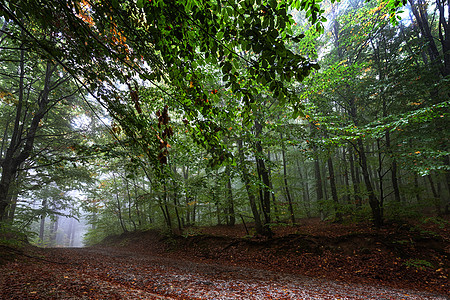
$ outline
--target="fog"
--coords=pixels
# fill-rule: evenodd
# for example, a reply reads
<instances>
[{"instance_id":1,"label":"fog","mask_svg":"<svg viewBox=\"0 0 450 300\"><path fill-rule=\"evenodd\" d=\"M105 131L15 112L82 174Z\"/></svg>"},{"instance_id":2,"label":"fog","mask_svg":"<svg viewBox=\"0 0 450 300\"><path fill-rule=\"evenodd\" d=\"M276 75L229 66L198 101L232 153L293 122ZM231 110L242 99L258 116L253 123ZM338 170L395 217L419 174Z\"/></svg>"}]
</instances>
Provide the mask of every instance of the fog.
<instances>
[{"instance_id":1,"label":"fog","mask_svg":"<svg viewBox=\"0 0 450 300\"><path fill-rule=\"evenodd\" d=\"M54 239L55 243L54 246L59 247L83 247L84 245L83 241L83 237L87 230L86 225L83 219L79 221L74 218L62 217L58 217L58 224L56 232L56 235Z\"/></svg>"},{"instance_id":2,"label":"fog","mask_svg":"<svg viewBox=\"0 0 450 300\"><path fill-rule=\"evenodd\" d=\"M33 224L31 229L36 235L30 239L30 242L38 246L45 247L83 247L84 243L83 239L89 225L87 225L85 219L78 219L71 217L56 215L57 216L47 217Z\"/></svg>"}]
</instances>

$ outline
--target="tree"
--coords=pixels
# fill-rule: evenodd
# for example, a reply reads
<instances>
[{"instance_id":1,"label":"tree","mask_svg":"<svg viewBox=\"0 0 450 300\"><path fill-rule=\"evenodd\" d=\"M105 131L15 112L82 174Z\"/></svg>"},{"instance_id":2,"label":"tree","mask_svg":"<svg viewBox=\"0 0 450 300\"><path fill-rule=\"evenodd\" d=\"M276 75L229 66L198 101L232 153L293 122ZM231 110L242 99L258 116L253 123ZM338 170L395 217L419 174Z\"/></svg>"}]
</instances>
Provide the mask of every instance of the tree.
<instances>
[{"instance_id":1,"label":"tree","mask_svg":"<svg viewBox=\"0 0 450 300\"><path fill-rule=\"evenodd\" d=\"M48 1L43 5L30 1L11 2L5 1L1 3L3 15L23 28L25 34L36 41L41 50L61 64L80 81L82 76L96 93L98 97L116 117L123 127L130 127L130 131L136 131L142 122L138 122L141 99L132 93L130 108L137 113L125 118L122 104L114 100L118 95L107 89L100 82L109 82L111 88L117 80L129 84L137 75L167 94L171 106L180 101L185 111L185 117L198 122L206 115L214 115L215 111L208 103L208 94L198 81L205 66L212 64L221 69L225 86L230 88L247 103L259 101L253 97L258 93L253 88L243 89L240 83L244 79L269 86L274 95L283 101L289 93L282 80L293 78L302 80L316 65L286 47L285 40L300 39L302 36L291 36L292 19L288 12L287 3L272 1L251 1L218 3L214 1L121 1L82 1ZM37 37L27 26L21 15L26 15L34 19L42 26L60 34L64 44L54 43L45 38ZM303 2L295 4L310 12L310 21L316 22L320 14L318 7L311 2ZM250 50L254 53L251 59L244 57L240 52ZM236 65L243 63L246 67L244 72L239 72ZM164 88L163 81L176 88L172 90ZM90 53L91 57L87 59L85 53Z\"/></svg>"},{"instance_id":2,"label":"tree","mask_svg":"<svg viewBox=\"0 0 450 300\"><path fill-rule=\"evenodd\" d=\"M399 158L408 153L400 141L411 146L409 153L421 154L420 145L411 143L414 139L423 145L431 145L426 152L441 149L441 154L435 155L431 154L427 157L445 157L447 152L442 148L442 138L432 135L437 131L434 126L443 129L441 119L437 117L438 111L446 116L445 108L448 104L447 96L442 97L443 101L436 105L436 99L433 86L428 80L434 76L425 76L429 71L422 67L416 46L404 26L399 28L391 26L387 17L390 8L383 3L370 3L354 7L345 7L332 22L330 39L331 51L327 52L321 62L322 70L307 79L304 83L302 97L315 105L308 115L312 115L312 122L322 133L320 144L325 147L342 147L347 143L356 154L358 165L354 163L353 158L349 161L352 178L353 191L358 204L360 197L366 195L372 212L372 219L377 227L383 224L385 204L391 197L398 203L402 197L401 184L402 174L398 168ZM420 106L426 103L432 106L427 113ZM437 168L441 170L448 169L442 161ZM428 136L418 128L429 129ZM364 191L359 189L360 180L364 185ZM418 69L422 72L424 79L417 75ZM439 91L439 95L445 95L445 88ZM331 194L333 195L333 185L330 181ZM398 54L398 48L407 50ZM411 99L420 99L411 103ZM332 173L329 167L330 178Z\"/></svg>"},{"instance_id":3,"label":"tree","mask_svg":"<svg viewBox=\"0 0 450 300\"><path fill-rule=\"evenodd\" d=\"M409 3L420 33L420 37L424 46L426 44L428 56L430 60L429 66L432 71L434 80L438 87L443 83L443 87L432 91L433 99L434 103L442 101L440 95L444 94L444 99L450 99L450 94L447 83L448 78L450 75L450 18L448 12L450 8L450 4L443 1L433 1L425 2L421 0L416 1L410 0ZM436 32L430 24L428 13L428 5L435 5L437 16L437 37ZM450 191L450 157L446 154L443 158L444 164L448 167L445 172L447 189ZM441 148L442 151L448 151L448 142L444 142ZM443 129L444 124L439 124L437 130ZM440 48L436 43L439 42Z\"/></svg>"},{"instance_id":4,"label":"tree","mask_svg":"<svg viewBox=\"0 0 450 300\"><path fill-rule=\"evenodd\" d=\"M17 73L10 72L4 80L4 84L9 87L2 91L2 107L6 108L6 122L3 128L3 134L0 163L2 170L0 182L0 221L8 220L7 208L11 204L17 192L14 191L16 180L24 164L32 153L34 144L39 137L38 135L44 122L48 120L47 113L60 102L71 96L71 94L65 95L58 91L64 91L69 77L57 73L57 67L49 60L41 59L30 50L22 30L18 39L4 39L4 44L9 53L3 53L3 60L17 62ZM11 25L9 34L17 33L17 28Z\"/></svg>"}]
</instances>

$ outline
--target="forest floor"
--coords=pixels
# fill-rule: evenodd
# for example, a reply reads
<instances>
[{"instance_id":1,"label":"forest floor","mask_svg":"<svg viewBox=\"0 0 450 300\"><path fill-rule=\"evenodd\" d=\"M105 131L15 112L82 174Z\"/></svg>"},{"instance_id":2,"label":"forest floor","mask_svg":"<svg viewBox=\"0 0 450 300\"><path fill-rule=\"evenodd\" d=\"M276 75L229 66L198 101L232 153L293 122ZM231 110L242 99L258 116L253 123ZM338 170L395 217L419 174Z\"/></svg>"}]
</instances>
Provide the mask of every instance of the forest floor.
<instances>
[{"instance_id":1,"label":"forest floor","mask_svg":"<svg viewBox=\"0 0 450 300\"><path fill-rule=\"evenodd\" d=\"M128 233L109 238L99 245L87 248L58 248L44 249L29 246L14 250L10 247L0 246L0 299L450 299L450 229L447 223L391 224L379 230L371 228L368 224L336 224L311 219L300 221L298 226L274 226L275 237L271 239L248 236L242 224L233 227L221 226L192 228L178 236L164 235L155 231Z\"/></svg>"}]
</instances>

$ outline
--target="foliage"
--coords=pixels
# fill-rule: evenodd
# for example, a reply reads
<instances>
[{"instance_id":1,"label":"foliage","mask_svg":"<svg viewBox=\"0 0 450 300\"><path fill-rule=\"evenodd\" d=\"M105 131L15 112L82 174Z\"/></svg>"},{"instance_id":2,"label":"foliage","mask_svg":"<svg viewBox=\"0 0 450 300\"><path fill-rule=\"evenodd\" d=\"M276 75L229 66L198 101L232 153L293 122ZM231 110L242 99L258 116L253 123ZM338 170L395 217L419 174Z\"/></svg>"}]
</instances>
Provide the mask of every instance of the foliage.
<instances>
[{"instance_id":1,"label":"foliage","mask_svg":"<svg viewBox=\"0 0 450 300\"><path fill-rule=\"evenodd\" d=\"M58 209L76 207L65 195L48 197L42 186L53 184L60 190L82 189L84 193L81 205L92 227L85 238L88 243L99 241L106 235L149 228L160 228L180 232L192 225L233 224L247 219L255 224L253 231L270 237L272 225L288 221L295 224L299 216L316 216L338 222L372 220L380 228L384 219L417 217L427 210L443 211L450 193L448 185L448 78L439 73L428 48L430 44L412 21L394 24L401 1L335 2L253 0L224 2L183 0L159 1L38 1L0 1L1 15L10 33L4 45L19 48L0 54L5 63L5 74L18 74L17 58L22 44L27 46L24 58L28 74L41 79L47 63L55 67L55 74L66 80L52 95L54 104L43 119L33 150L12 187L23 204L26 197L36 199L33 207L19 207L16 222L45 217ZM0 128L7 128L18 103L12 85L18 82L2 74ZM38 96L43 84L38 79L31 84L30 95ZM439 32L432 23L431 35ZM27 110L37 106L27 102Z\"/></svg>"},{"instance_id":2,"label":"foliage","mask_svg":"<svg viewBox=\"0 0 450 300\"><path fill-rule=\"evenodd\" d=\"M411 267L422 270L422 269L429 268L434 268L433 264L425 260L417 259L411 259L407 261L404 264L406 267L411 268Z\"/></svg>"},{"instance_id":3,"label":"foliage","mask_svg":"<svg viewBox=\"0 0 450 300\"><path fill-rule=\"evenodd\" d=\"M12 224L6 223L2 223L0 226L0 247L4 246L16 248L20 248L24 246L28 242L28 238L33 236L36 234L33 232L24 230Z\"/></svg>"},{"instance_id":4,"label":"foliage","mask_svg":"<svg viewBox=\"0 0 450 300\"><path fill-rule=\"evenodd\" d=\"M440 229L442 229L449 225L449 221L446 220L440 217L426 217L428 218L424 218L422 222L425 224L430 223L432 223L438 225Z\"/></svg>"}]
</instances>

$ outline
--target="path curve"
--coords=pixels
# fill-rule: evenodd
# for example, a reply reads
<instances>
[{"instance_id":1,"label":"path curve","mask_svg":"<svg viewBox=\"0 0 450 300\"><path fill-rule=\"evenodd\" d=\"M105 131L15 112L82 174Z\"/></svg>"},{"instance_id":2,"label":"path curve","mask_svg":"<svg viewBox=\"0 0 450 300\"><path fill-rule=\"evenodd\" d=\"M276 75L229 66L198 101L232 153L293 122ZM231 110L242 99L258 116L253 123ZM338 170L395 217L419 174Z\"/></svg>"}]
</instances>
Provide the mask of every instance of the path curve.
<instances>
[{"instance_id":1,"label":"path curve","mask_svg":"<svg viewBox=\"0 0 450 300\"><path fill-rule=\"evenodd\" d=\"M74 248L70 249L46 249L41 259L24 267L23 271L33 278L33 272L45 274L47 280L41 283L38 278L19 292L13 285L21 280L32 281L28 278L14 278L20 275L12 262L1 268L0 283L0 298L7 296L11 299L208 299L348 299L450 299L446 297L409 290L394 289L386 287L350 284L287 274L281 274L264 270L190 262L182 259L177 260L156 256L149 256L126 252L115 249Z\"/></svg>"}]
</instances>

